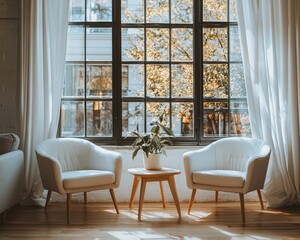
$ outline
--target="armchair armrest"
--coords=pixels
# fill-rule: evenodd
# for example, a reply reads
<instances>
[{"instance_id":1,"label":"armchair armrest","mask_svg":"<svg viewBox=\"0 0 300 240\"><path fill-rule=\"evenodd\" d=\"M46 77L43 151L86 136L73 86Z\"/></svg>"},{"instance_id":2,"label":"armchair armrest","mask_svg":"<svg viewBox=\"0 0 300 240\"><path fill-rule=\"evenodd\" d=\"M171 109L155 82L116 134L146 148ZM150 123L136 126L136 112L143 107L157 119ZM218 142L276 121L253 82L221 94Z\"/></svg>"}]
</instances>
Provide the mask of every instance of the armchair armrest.
<instances>
[{"instance_id":1,"label":"armchair armrest","mask_svg":"<svg viewBox=\"0 0 300 240\"><path fill-rule=\"evenodd\" d=\"M201 149L194 151L190 151L183 154L184 167L187 186L190 188L193 188L193 172L197 171L214 169L216 166L215 153L215 149L213 145L212 144L210 145L205 147Z\"/></svg>"},{"instance_id":2,"label":"armchair armrest","mask_svg":"<svg viewBox=\"0 0 300 240\"><path fill-rule=\"evenodd\" d=\"M271 151L270 150L269 146L265 145L266 146L263 146L262 150L259 155L251 157L247 162L245 183L244 185L243 192L246 193L256 190L261 189L263 189L269 160Z\"/></svg>"},{"instance_id":3,"label":"armchair armrest","mask_svg":"<svg viewBox=\"0 0 300 240\"><path fill-rule=\"evenodd\" d=\"M94 145L90 154L89 162L88 166L92 169L104 170L114 172L115 174L115 184L114 182L115 187L118 187L120 183L121 178L122 164L122 156L120 153L104 149L104 148Z\"/></svg>"},{"instance_id":4,"label":"armchair armrest","mask_svg":"<svg viewBox=\"0 0 300 240\"><path fill-rule=\"evenodd\" d=\"M43 186L45 189L57 192L61 194L65 194L65 191L62 184L62 169L60 164L58 160L55 158L45 153L38 150L36 150L36 154L38 162L40 174L42 181Z\"/></svg>"}]
</instances>

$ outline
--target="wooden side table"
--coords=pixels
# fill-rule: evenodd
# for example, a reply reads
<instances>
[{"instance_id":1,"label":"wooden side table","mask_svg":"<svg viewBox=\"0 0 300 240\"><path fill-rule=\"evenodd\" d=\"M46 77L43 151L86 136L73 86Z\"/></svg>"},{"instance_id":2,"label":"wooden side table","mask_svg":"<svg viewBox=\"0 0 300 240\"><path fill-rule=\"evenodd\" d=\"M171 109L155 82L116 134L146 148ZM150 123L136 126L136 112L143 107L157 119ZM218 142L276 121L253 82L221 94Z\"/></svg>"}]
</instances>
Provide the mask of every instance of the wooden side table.
<instances>
[{"instance_id":1,"label":"wooden side table","mask_svg":"<svg viewBox=\"0 0 300 240\"><path fill-rule=\"evenodd\" d=\"M162 198L163 207L166 207L165 202L162 181L168 181L169 186L174 200L179 217L180 218L181 217L181 213L179 201L175 182L174 175L180 174L181 172L180 170L168 168L163 168L160 170L147 170L143 168L130 168L132 169L128 169L128 172L132 174L134 177L131 195L129 204L129 208L131 208L133 203L137 188L140 181L141 179L141 185L139 202L138 215L138 220L142 219L141 218L142 209L144 200L144 196L147 182L153 182L158 181L160 185L160 190Z\"/></svg>"}]
</instances>

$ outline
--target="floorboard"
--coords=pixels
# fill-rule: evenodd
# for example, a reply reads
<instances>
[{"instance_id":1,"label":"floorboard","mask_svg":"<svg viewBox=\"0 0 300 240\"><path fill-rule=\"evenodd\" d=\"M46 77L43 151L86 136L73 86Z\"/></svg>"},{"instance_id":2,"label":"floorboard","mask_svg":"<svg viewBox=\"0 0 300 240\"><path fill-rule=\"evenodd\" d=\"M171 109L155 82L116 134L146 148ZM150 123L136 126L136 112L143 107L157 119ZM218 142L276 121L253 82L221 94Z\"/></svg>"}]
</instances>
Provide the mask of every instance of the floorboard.
<instances>
[{"instance_id":1,"label":"floorboard","mask_svg":"<svg viewBox=\"0 0 300 240\"><path fill-rule=\"evenodd\" d=\"M181 204L182 217L179 220L174 203L167 203L167 207L163 208L161 203L145 203L143 209L141 222L137 220L138 208L137 203L134 203L133 208L129 209L127 204L119 204L120 214L116 214L112 203L89 203L86 205L80 202L72 203L70 225L66 225L66 205L63 203L50 203L46 213L42 207L16 206L9 210L6 215L6 222L0 225L0 240L22 238L39 240L37 239L128 239L132 240L139 239L186 239L190 240L213 239L300 239L300 208L272 209L260 210L260 206L259 202L245 202L246 214L246 222L243 226L240 210L240 206L238 202L205 203L194 203L191 214L186 215L188 204Z\"/></svg>"}]
</instances>

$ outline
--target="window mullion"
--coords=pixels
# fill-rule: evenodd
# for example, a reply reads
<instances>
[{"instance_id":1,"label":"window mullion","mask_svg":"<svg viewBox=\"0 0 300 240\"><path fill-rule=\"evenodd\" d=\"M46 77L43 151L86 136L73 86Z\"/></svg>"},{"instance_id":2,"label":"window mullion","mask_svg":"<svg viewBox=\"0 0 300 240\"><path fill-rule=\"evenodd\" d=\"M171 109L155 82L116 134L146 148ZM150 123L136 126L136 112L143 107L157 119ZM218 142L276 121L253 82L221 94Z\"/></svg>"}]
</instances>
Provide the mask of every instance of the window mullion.
<instances>
[{"instance_id":1,"label":"window mullion","mask_svg":"<svg viewBox=\"0 0 300 240\"><path fill-rule=\"evenodd\" d=\"M113 27L112 32L113 44L112 49L113 53L113 59L112 63L113 67L113 82L112 86L113 96L113 137L117 145L118 145L122 137L121 135L122 131L122 124L119 123L122 122L122 76L121 53L121 1L113 0Z\"/></svg>"},{"instance_id":2,"label":"window mullion","mask_svg":"<svg viewBox=\"0 0 300 240\"><path fill-rule=\"evenodd\" d=\"M202 139L203 127L203 109L202 105L203 99L203 84L202 73L203 65L201 60L203 55L202 46L202 27L201 23L202 15L202 5L201 1L194 0L193 4L194 20L193 18L194 26L193 24L194 36L194 112L195 110L194 117L194 122L195 126L194 129L194 133L197 141L199 145Z\"/></svg>"}]
</instances>

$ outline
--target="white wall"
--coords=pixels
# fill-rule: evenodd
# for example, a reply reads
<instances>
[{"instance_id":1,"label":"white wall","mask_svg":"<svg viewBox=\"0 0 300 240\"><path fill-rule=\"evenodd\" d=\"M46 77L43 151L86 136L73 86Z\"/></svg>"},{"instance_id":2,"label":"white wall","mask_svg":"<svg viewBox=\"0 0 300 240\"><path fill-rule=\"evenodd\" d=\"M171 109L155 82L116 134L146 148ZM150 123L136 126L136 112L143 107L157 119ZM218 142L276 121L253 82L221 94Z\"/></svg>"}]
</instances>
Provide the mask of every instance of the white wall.
<instances>
[{"instance_id":1,"label":"white wall","mask_svg":"<svg viewBox=\"0 0 300 240\"><path fill-rule=\"evenodd\" d=\"M116 197L118 202L128 202L131 194L131 189L133 180L133 176L127 172L128 168L143 167L142 155L140 151L138 155L133 161L131 158L132 151L130 147L110 147L105 147L105 148L119 152L123 155L124 158L121 182L119 188L115 190ZM167 149L167 157L163 157L162 163L164 167L176 168L181 170L181 174L175 176L175 180L180 202L188 202L192 191L186 187L182 156L184 152L195 149L199 149L199 147L171 147ZM157 202L161 201L159 186L158 181L153 183L147 183L145 197L145 202ZM88 194L88 200L92 202L96 201L99 202L111 202L110 194L108 190L96 191ZM196 195L195 202L210 201L214 201L214 192L198 190ZM238 194L226 193L219 193L219 201L239 201L239 197ZM167 182L164 182L165 198L167 202L173 201L173 199ZM256 192L245 194L245 201L257 201L258 199ZM60 196L54 193L52 201L65 201L65 197ZM77 194L73 196L74 200L83 201L83 194ZM135 201L137 201L139 197L139 187L136 196Z\"/></svg>"}]
</instances>

